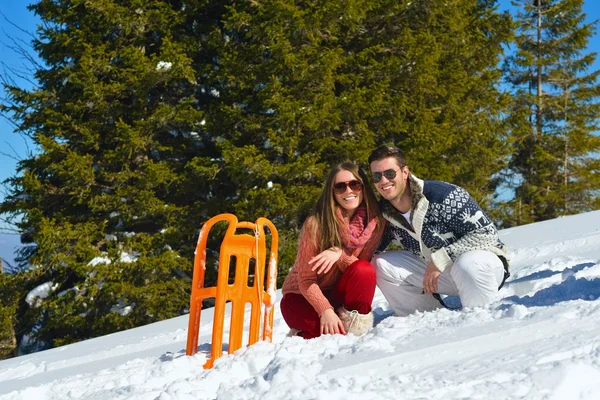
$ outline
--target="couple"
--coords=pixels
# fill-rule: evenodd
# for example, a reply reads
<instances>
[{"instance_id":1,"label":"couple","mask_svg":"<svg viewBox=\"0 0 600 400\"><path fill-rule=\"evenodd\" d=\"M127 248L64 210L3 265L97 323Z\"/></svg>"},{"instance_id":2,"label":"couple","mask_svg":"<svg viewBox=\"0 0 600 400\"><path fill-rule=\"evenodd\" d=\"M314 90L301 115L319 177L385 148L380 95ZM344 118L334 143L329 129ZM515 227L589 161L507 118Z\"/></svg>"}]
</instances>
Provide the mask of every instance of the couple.
<instances>
[{"instance_id":1,"label":"couple","mask_svg":"<svg viewBox=\"0 0 600 400\"><path fill-rule=\"evenodd\" d=\"M361 336L373 326L372 302L377 284L397 316L405 316L416 311L428 311L444 306L440 294L460 296L463 306L472 308L491 302L508 276L507 250L499 240L496 228L466 191L460 187L439 181L423 181L411 174L402 151L394 146L381 146L371 153L368 161L373 182L382 198L379 205L364 173L355 163L343 162L332 169L313 213L305 222L300 235L297 258L282 287L281 312L292 333L310 339L324 334L349 333ZM376 251L384 251L391 241L401 245L404 250L379 253L373 258Z\"/></svg>"}]
</instances>

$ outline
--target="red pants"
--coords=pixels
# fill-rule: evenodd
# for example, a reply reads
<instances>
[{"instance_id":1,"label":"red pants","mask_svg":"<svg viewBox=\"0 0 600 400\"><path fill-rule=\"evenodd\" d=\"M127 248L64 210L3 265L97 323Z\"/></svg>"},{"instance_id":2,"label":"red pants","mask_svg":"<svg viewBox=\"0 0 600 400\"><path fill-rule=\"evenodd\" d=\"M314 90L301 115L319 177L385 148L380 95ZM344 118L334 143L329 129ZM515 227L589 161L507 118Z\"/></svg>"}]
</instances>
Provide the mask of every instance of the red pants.
<instances>
[{"instance_id":1,"label":"red pants","mask_svg":"<svg viewBox=\"0 0 600 400\"><path fill-rule=\"evenodd\" d=\"M370 313L376 285L376 273L374 268L369 262L362 260L357 260L347 268L334 288L324 294L334 309L344 306L349 311L355 310L362 314ZM300 330L303 338L308 339L320 336L320 317L303 295L294 293L287 293L282 298L280 306L283 317L289 327Z\"/></svg>"}]
</instances>

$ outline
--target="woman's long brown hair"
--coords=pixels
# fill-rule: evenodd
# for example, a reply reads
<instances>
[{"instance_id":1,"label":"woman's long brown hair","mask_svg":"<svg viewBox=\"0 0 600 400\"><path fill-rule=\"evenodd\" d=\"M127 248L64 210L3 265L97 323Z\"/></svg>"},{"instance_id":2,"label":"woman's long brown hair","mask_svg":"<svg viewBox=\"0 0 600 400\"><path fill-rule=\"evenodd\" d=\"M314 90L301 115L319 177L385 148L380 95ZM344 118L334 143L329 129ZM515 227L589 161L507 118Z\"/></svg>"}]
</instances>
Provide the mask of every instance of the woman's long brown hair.
<instances>
[{"instance_id":1,"label":"woman's long brown hair","mask_svg":"<svg viewBox=\"0 0 600 400\"><path fill-rule=\"evenodd\" d=\"M334 246L341 248L342 244L339 232L339 226L341 222L336 215L336 208L340 207L337 203L333 194L333 187L335 183L335 178L337 173L343 170L351 172L357 180L361 182L363 186L363 202L367 211L367 220L370 220L374 215L377 219L377 225L381 225L381 214L376 197L371 187L366 174L361 170L357 164L350 162L343 162L333 167L330 172L327 178L322 192L317 202L312 215L314 219L314 229L312 237L320 237L320 243L316 243L320 252L325 250ZM314 234L319 231L318 235Z\"/></svg>"}]
</instances>

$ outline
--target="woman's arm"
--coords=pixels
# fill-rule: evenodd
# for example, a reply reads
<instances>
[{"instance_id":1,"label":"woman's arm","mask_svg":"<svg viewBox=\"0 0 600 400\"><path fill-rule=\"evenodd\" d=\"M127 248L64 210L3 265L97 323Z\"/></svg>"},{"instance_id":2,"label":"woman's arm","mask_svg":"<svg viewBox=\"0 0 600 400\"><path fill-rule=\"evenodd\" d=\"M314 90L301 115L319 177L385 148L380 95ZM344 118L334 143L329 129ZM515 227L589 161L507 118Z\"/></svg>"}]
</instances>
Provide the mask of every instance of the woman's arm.
<instances>
[{"instance_id":1,"label":"woman's arm","mask_svg":"<svg viewBox=\"0 0 600 400\"><path fill-rule=\"evenodd\" d=\"M306 221L301 232L298 245L298 251L294 268L297 268L299 289L300 292L313 307L320 316L326 309L333 309L333 308L323 293L317 282L317 271L312 271L312 267L308 262L319 253L317 244L319 240L319 233L314 228L314 217L309 217Z\"/></svg>"}]
</instances>

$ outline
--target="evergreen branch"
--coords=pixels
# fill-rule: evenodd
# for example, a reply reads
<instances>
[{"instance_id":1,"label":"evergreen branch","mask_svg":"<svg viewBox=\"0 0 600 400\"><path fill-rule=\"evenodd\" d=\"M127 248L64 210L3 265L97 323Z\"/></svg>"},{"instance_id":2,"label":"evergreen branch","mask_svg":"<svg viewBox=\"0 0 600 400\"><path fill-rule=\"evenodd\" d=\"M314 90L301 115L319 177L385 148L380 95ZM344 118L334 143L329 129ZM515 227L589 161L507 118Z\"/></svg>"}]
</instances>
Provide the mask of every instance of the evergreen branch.
<instances>
[{"instance_id":1,"label":"evergreen branch","mask_svg":"<svg viewBox=\"0 0 600 400\"><path fill-rule=\"evenodd\" d=\"M12 26L24 33L28 35L32 38L35 39L35 35L28 31L22 28L7 18L5 14L1 11L0 12L0 17L1 15L4 19L6 21Z\"/></svg>"},{"instance_id":2,"label":"evergreen branch","mask_svg":"<svg viewBox=\"0 0 600 400\"><path fill-rule=\"evenodd\" d=\"M18 41L9 35L3 30L4 34L10 39L10 41L14 44L10 45L2 41L0 43L6 47L22 57L26 60L30 62L35 69L42 69L41 65L37 62L35 58L22 46L24 45L19 44Z\"/></svg>"},{"instance_id":3,"label":"evergreen branch","mask_svg":"<svg viewBox=\"0 0 600 400\"><path fill-rule=\"evenodd\" d=\"M12 45L9 45L2 41L0 41L5 47L7 47L17 54L21 55L21 56L30 61L31 61L34 66L40 66L26 49L27 46L31 47L30 43L27 42L20 38L16 38L16 39L3 30L4 35L12 42Z\"/></svg>"},{"instance_id":4,"label":"evergreen branch","mask_svg":"<svg viewBox=\"0 0 600 400\"><path fill-rule=\"evenodd\" d=\"M5 141L6 145L11 149L14 154L14 156L11 155L2 151L0 151L0 155L1 154L13 159L18 162L23 160L20 157L19 159L19 154L9 142Z\"/></svg>"},{"instance_id":5,"label":"evergreen branch","mask_svg":"<svg viewBox=\"0 0 600 400\"><path fill-rule=\"evenodd\" d=\"M18 85L12 76L15 76L23 80L33 85L31 86L37 87L37 84L31 79L30 75L27 75L26 72L17 70L16 68L9 66L5 62L1 62L4 72L2 80L5 81L4 74L11 78L12 83L8 86L18 87ZM7 69L9 73L11 74L7 73Z\"/></svg>"},{"instance_id":6,"label":"evergreen branch","mask_svg":"<svg viewBox=\"0 0 600 400\"><path fill-rule=\"evenodd\" d=\"M20 235L20 233L18 230L18 229L11 227L7 227L3 226L5 227L0 227L0 232L1 234L14 235ZM5 222L3 218L1 219L4 223Z\"/></svg>"},{"instance_id":7,"label":"evergreen branch","mask_svg":"<svg viewBox=\"0 0 600 400\"><path fill-rule=\"evenodd\" d=\"M12 234L19 235L22 233L15 227L14 223L12 223L10 219L5 217L0 217L0 221L4 226L0 227L0 233L7 234Z\"/></svg>"},{"instance_id":8,"label":"evergreen branch","mask_svg":"<svg viewBox=\"0 0 600 400\"><path fill-rule=\"evenodd\" d=\"M14 80L10 74L8 74L7 67L8 67L4 62L0 62L0 66L1 64L3 68L3 72L4 73L0 74L0 83L8 87L16 87L17 85L16 81L14 81Z\"/></svg>"},{"instance_id":9,"label":"evergreen branch","mask_svg":"<svg viewBox=\"0 0 600 400\"><path fill-rule=\"evenodd\" d=\"M18 134L22 137L27 148L27 154L31 154L31 150L29 149L29 145L26 139L24 138L28 138L33 139L32 136L23 129L15 122L7 116L2 113L0 113L0 117L4 118L9 124L13 126L13 132Z\"/></svg>"},{"instance_id":10,"label":"evergreen branch","mask_svg":"<svg viewBox=\"0 0 600 400\"><path fill-rule=\"evenodd\" d=\"M10 158L18 162L19 160L20 162L20 160L13 156L9 154L2 151L0 151L0 155L2 155L6 157ZM8 145L8 142L4 142L7 143ZM12 149L13 151L15 150L13 149Z\"/></svg>"},{"instance_id":11,"label":"evergreen branch","mask_svg":"<svg viewBox=\"0 0 600 400\"><path fill-rule=\"evenodd\" d=\"M16 38L10 35L4 30L2 30L4 34L12 44L9 44L1 40L0 43L12 51L16 54L21 56L24 60L28 61L30 65L22 65L23 69L17 72L15 68L7 67L3 61L2 65L9 69L14 74L20 78L30 83L36 88L36 83L31 80L31 73L28 71L44 69L43 68L34 55L30 51L32 47L30 43L20 38ZM35 35L19 26L11 21L0 11L0 15L11 25L29 36L32 40L36 39Z\"/></svg>"},{"instance_id":12,"label":"evergreen branch","mask_svg":"<svg viewBox=\"0 0 600 400\"><path fill-rule=\"evenodd\" d=\"M18 124L11 119L3 113L0 113L0 117L1 117L6 120L9 124L13 126L13 129L18 129Z\"/></svg>"}]
</instances>

